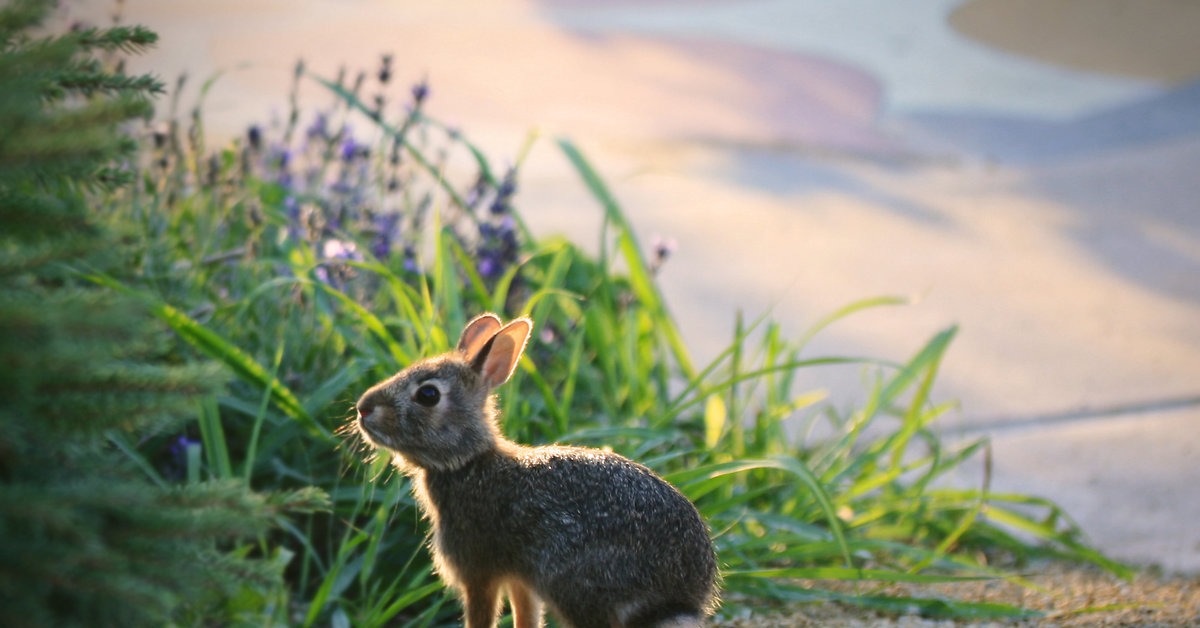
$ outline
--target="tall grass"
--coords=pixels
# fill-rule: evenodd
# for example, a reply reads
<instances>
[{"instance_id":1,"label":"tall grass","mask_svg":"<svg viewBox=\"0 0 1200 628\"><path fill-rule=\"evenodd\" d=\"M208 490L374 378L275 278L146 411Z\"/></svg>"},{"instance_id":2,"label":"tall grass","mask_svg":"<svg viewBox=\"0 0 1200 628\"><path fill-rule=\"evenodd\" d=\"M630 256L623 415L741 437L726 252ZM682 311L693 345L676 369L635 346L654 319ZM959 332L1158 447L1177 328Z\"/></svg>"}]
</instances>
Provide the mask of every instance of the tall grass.
<instances>
[{"instance_id":1,"label":"tall grass","mask_svg":"<svg viewBox=\"0 0 1200 628\"><path fill-rule=\"evenodd\" d=\"M930 390L956 329L940 331L903 364L887 364L860 356L811 356L804 340L860 310L898 304L891 298L866 299L838 311L792 342L770 320L733 321L727 348L708 364L695 364L654 279L654 273L619 203L577 146L562 138L554 146L573 167L606 219L603 251L594 257L565 239L532 240L511 205L520 169L498 176L481 151L425 114L426 86L395 102L392 83L361 77L316 80L328 88L330 103L308 118L297 106L278 127L254 128L242 139L210 155L196 132L174 127L148 142L136 189L107 199L113 220L144 244L128 276L95 278L141 296L154 313L179 333L178 353L201 353L227 366L228 386L202 407L199 421L184 434L163 434L125 450L157 481L239 477L264 490L318 485L330 494L332 511L281 521L282 532L264 542L289 557L287 604L260 604L264 622L310 625L441 625L455 622L458 610L434 576L423 543L427 534L404 479L349 435L339 436L359 392L417 358L447 349L464 322L481 310L533 317L538 330L516 375L501 393L505 432L522 443L564 442L611 448L655 468L694 500L714 532L724 578L725 614L771 601L839 600L855 604L952 616L1025 616L1023 608L895 597L880 593L888 583L1019 577L1010 569L1032 555L1055 555L1125 571L1084 544L1077 526L1053 503L1029 496L992 493L987 486L951 487L946 474L962 464L983 464L985 439L949 448L932 427L951 405L930 399ZM875 378L860 409L841 415L795 384L797 371L844 363L862 364ZM166 477L168 451L180 438L196 444L180 477ZM855 582L854 594L829 582ZM465 163L474 171L457 181ZM310 80L301 65L296 81Z\"/></svg>"}]
</instances>

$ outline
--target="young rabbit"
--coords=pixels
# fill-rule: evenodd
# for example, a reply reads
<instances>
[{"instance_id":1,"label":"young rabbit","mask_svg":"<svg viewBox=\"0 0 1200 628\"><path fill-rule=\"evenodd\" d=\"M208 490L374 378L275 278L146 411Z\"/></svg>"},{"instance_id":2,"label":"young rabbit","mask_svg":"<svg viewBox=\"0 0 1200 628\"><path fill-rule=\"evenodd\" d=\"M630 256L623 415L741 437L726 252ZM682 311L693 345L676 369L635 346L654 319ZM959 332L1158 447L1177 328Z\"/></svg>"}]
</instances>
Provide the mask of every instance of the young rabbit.
<instances>
[{"instance_id":1,"label":"young rabbit","mask_svg":"<svg viewBox=\"0 0 1200 628\"><path fill-rule=\"evenodd\" d=\"M414 493L432 528L431 550L439 573L463 598L467 628L490 628L496 626L502 593L508 596L516 628L541 626L543 605L564 625L577 628L631 626L697 626L716 608L716 558L708 530L694 506L678 491L647 468L618 455L595 449L560 446L526 447L508 440L500 433L493 389L510 379L533 327L531 321L521 318L502 326L498 317L486 313L466 325L455 352L419 361L365 392L357 404L357 428L370 443L393 453L396 465L412 476Z\"/></svg>"}]
</instances>

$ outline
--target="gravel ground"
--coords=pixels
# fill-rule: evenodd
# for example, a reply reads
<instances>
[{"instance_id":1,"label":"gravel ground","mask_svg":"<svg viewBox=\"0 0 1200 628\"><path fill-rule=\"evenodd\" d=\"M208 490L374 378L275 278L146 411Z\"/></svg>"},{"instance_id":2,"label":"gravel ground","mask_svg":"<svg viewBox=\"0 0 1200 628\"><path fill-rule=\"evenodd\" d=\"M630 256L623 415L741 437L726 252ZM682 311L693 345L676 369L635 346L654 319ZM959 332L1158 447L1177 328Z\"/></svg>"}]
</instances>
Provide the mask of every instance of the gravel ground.
<instances>
[{"instance_id":1,"label":"gravel ground","mask_svg":"<svg viewBox=\"0 0 1200 628\"><path fill-rule=\"evenodd\" d=\"M970 601L985 601L1018 605L1046 612L1044 617L1032 620L958 621L931 619L907 615L888 615L832 603L805 605L785 610L765 611L748 617L713 623L723 628L787 628L817 626L842 628L871 627L913 628L969 626L973 627L1030 626L1071 627L1093 626L1200 627L1200 575L1184 576L1165 575L1149 570L1142 572L1131 582L1126 582L1092 568L1082 568L1051 564L1039 569L1028 579L1044 590L1040 591L1003 582L976 582L950 585L890 587L885 592ZM1111 609L1091 612L1087 610L1100 607Z\"/></svg>"}]
</instances>

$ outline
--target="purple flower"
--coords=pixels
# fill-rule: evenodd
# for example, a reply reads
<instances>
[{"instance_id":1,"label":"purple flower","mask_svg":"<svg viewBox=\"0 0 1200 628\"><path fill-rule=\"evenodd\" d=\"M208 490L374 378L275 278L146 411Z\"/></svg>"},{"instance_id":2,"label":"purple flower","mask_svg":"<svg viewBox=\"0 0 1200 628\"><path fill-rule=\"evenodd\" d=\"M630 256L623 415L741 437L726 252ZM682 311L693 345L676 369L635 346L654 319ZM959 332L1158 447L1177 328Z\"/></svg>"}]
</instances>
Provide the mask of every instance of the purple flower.
<instances>
[{"instance_id":1,"label":"purple flower","mask_svg":"<svg viewBox=\"0 0 1200 628\"><path fill-rule=\"evenodd\" d=\"M300 216L300 209L299 204L293 195L287 195L284 200L284 206L286 215L291 223L298 223Z\"/></svg>"},{"instance_id":2,"label":"purple flower","mask_svg":"<svg viewBox=\"0 0 1200 628\"><path fill-rule=\"evenodd\" d=\"M652 246L655 256L655 260L664 261L678 249L678 242L673 238L665 238L657 234L652 237Z\"/></svg>"},{"instance_id":3,"label":"purple flower","mask_svg":"<svg viewBox=\"0 0 1200 628\"><path fill-rule=\"evenodd\" d=\"M371 246L372 254L378 259L384 259L390 255L393 242L399 231L400 214L394 212L390 212L375 217L373 222L376 233Z\"/></svg>"},{"instance_id":4,"label":"purple flower","mask_svg":"<svg viewBox=\"0 0 1200 628\"><path fill-rule=\"evenodd\" d=\"M309 140L313 140L317 139L324 140L328 138L328 118L326 114L322 112L318 112L315 116L312 123L306 128L306 136Z\"/></svg>"},{"instance_id":5,"label":"purple flower","mask_svg":"<svg viewBox=\"0 0 1200 628\"><path fill-rule=\"evenodd\" d=\"M381 65L378 75L378 79L381 84L387 84L391 77L391 66L393 58L391 54L386 54L382 56Z\"/></svg>"},{"instance_id":6,"label":"purple flower","mask_svg":"<svg viewBox=\"0 0 1200 628\"><path fill-rule=\"evenodd\" d=\"M354 189L350 182L343 176L329 185L329 191L337 195L349 195Z\"/></svg>"},{"instance_id":7,"label":"purple flower","mask_svg":"<svg viewBox=\"0 0 1200 628\"><path fill-rule=\"evenodd\" d=\"M476 251L477 269L481 276L486 279L495 279L502 275L517 260L519 252L519 245L516 229L516 223L510 215L505 215L502 219L496 222L484 222L479 225L479 240Z\"/></svg>"},{"instance_id":8,"label":"purple flower","mask_svg":"<svg viewBox=\"0 0 1200 628\"><path fill-rule=\"evenodd\" d=\"M271 146L266 162L267 174L274 173L274 177L277 183L286 188L291 188L293 180L290 169L293 156L288 147L278 143Z\"/></svg>"},{"instance_id":9,"label":"purple flower","mask_svg":"<svg viewBox=\"0 0 1200 628\"><path fill-rule=\"evenodd\" d=\"M404 259L403 265L405 270L412 273L416 273L419 272L419 267L417 262L415 249L412 245L408 245L404 249L403 255Z\"/></svg>"},{"instance_id":10,"label":"purple flower","mask_svg":"<svg viewBox=\"0 0 1200 628\"><path fill-rule=\"evenodd\" d=\"M657 234L652 237L651 246L653 250L653 257L650 261L650 271L656 274L678 247L677 241L673 238L665 238Z\"/></svg>"},{"instance_id":11,"label":"purple flower","mask_svg":"<svg viewBox=\"0 0 1200 628\"><path fill-rule=\"evenodd\" d=\"M517 190L515 169L510 168L496 190L496 195L493 201L489 207L489 211L494 215L499 215L507 213L511 208L511 199Z\"/></svg>"},{"instance_id":12,"label":"purple flower","mask_svg":"<svg viewBox=\"0 0 1200 628\"><path fill-rule=\"evenodd\" d=\"M198 447L201 445L200 441L189 438L186 434L181 434L170 445L169 450L173 457L180 461L186 463L186 459L187 451L193 447Z\"/></svg>"},{"instance_id":13,"label":"purple flower","mask_svg":"<svg viewBox=\"0 0 1200 628\"><path fill-rule=\"evenodd\" d=\"M474 183L467 192L464 199L464 203L467 209L473 211L483 199L489 185L487 177L481 172L477 177Z\"/></svg>"},{"instance_id":14,"label":"purple flower","mask_svg":"<svg viewBox=\"0 0 1200 628\"><path fill-rule=\"evenodd\" d=\"M501 267L498 261L489 255L481 256L481 258L478 263L478 272L483 278L493 279L499 276Z\"/></svg>"},{"instance_id":15,"label":"purple flower","mask_svg":"<svg viewBox=\"0 0 1200 628\"><path fill-rule=\"evenodd\" d=\"M369 148L364 144L359 143L354 140L352 136L347 133L340 146L339 150L341 159L347 163L352 162L359 158L364 158L369 156Z\"/></svg>"},{"instance_id":16,"label":"purple flower","mask_svg":"<svg viewBox=\"0 0 1200 628\"><path fill-rule=\"evenodd\" d=\"M251 125L247 131L247 140L250 148L255 151L259 151L262 146L262 131L260 125Z\"/></svg>"},{"instance_id":17,"label":"purple flower","mask_svg":"<svg viewBox=\"0 0 1200 628\"><path fill-rule=\"evenodd\" d=\"M429 89L426 81L422 80L422 81L414 85L411 91L415 107L415 108L419 108L427 98L429 93Z\"/></svg>"},{"instance_id":18,"label":"purple flower","mask_svg":"<svg viewBox=\"0 0 1200 628\"><path fill-rule=\"evenodd\" d=\"M402 134L394 134L389 157L389 164L394 167L398 167L402 162L404 143L404 138Z\"/></svg>"},{"instance_id":19,"label":"purple flower","mask_svg":"<svg viewBox=\"0 0 1200 628\"><path fill-rule=\"evenodd\" d=\"M163 472L166 477L177 480L184 479L187 475L189 464L189 451L202 447L201 441L189 438L185 432L171 441L167 449L167 457L163 464Z\"/></svg>"}]
</instances>

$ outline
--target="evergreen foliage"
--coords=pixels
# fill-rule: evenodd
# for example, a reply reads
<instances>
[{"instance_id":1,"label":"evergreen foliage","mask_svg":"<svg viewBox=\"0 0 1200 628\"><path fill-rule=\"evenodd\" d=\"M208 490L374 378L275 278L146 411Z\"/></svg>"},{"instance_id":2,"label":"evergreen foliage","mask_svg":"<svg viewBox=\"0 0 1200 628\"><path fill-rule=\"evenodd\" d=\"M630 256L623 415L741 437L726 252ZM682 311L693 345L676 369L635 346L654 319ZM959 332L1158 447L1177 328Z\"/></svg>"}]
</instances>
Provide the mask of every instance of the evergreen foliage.
<instances>
[{"instance_id":1,"label":"evergreen foliage","mask_svg":"<svg viewBox=\"0 0 1200 628\"><path fill-rule=\"evenodd\" d=\"M197 613L230 612L230 600L256 591L260 611L280 581L284 558L265 554L249 542L261 537L283 510L311 508L320 500L308 492L266 496L235 482L169 484L135 451L139 442L179 427L224 380L216 366L187 362L170 353L165 330L156 324L143 305L83 279L85 274L120 274L122 244L90 202L96 191L121 183L118 166L136 147L120 125L151 113L150 98L163 89L152 77L131 77L107 68L97 55L106 51L135 52L155 43L154 34L142 28L82 29L59 35L37 35L53 4L44 0L20 0L0 7L0 296L0 626L155 625L194 619Z\"/></svg>"}]
</instances>

